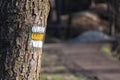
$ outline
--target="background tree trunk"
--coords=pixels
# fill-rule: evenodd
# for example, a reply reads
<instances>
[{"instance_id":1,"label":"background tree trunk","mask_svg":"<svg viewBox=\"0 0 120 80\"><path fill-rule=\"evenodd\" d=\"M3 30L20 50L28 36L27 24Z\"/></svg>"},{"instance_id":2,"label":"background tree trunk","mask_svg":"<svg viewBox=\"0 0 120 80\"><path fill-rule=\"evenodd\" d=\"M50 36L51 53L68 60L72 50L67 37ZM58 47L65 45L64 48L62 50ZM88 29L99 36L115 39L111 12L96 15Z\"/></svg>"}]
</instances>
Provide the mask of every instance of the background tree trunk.
<instances>
[{"instance_id":1,"label":"background tree trunk","mask_svg":"<svg viewBox=\"0 0 120 80\"><path fill-rule=\"evenodd\" d=\"M116 0L115 3L115 8L114 6L115 12L115 24L117 33L120 33L120 0Z\"/></svg>"},{"instance_id":2,"label":"background tree trunk","mask_svg":"<svg viewBox=\"0 0 120 80\"><path fill-rule=\"evenodd\" d=\"M41 57L42 51L42 47L35 47L32 45L30 45L31 41L32 27L35 26L41 27L44 28L46 27L47 19L50 7L49 6L49 0L0 0L0 33L1 31L0 40L0 80L39 80L40 78ZM46 33L44 32L41 34L43 35ZM43 41L43 39L40 40Z\"/></svg>"}]
</instances>

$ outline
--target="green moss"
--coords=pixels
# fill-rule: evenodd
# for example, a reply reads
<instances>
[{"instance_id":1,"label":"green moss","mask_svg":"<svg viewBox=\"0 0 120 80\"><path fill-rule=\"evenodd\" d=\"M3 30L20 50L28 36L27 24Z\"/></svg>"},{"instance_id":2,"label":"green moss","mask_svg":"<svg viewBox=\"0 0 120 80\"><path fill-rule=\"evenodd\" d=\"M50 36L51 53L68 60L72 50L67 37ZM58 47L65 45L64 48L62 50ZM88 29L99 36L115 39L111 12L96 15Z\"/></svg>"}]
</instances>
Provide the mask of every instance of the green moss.
<instances>
[{"instance_id":1,"label":"green moss","mask_svg":"<svg viewBox=\"0 0 120 80\"><path fill-rule=\"evenodd\" d=\"M110 47L106 45L105 44L102 48L102 50L106 55L111 56L112 55Z\"/></svg>"},{"instance_id":2,"label":"green moss","mask_svg":"<svg viewBox=\"0 0 120 80\"><path fill-rule=\"evenodd\" d=\"M79 75L78 80L87 80L85 77L81 76L80 77Z\"/></svg>"},{"instance_id":3,"label":"green moss","mask_svg":"<svg viewBox=\"0 0 120 80\"><path fill-rule=\"evenodd\" d=\"M41 80L63 80L61 75L55 74L56 75L50 74L44 74L41 76Z\"/></svg>"},{"instance_id":4,"label":"green moss","mask_svg":"<svg viewBox=\"0 0 120 80\"><path fill-rule=\"evenodd\" d=\"M85 77L81 76L77 76L70 74L42 74L41 79L42 80L87 80Z\"/></svg>"},{"instance_id":5,"label":"green moss","mask_svg":"<svg viewBox=\"0 0 120 80\"><path fill-rule=\"evenodd\" d=\"M53 75L53 80L62 80L62 76L58 75Z\"/></svg>"},{"instance_id":6,"label":"green moss","mask_svg":"<svg viewBox=\"0 0 120 80\"><path fill-rule=\"evenodd\" d=\"M46 77L42 76L40 80L47 80Z\"/></svg>"}]
</instances>

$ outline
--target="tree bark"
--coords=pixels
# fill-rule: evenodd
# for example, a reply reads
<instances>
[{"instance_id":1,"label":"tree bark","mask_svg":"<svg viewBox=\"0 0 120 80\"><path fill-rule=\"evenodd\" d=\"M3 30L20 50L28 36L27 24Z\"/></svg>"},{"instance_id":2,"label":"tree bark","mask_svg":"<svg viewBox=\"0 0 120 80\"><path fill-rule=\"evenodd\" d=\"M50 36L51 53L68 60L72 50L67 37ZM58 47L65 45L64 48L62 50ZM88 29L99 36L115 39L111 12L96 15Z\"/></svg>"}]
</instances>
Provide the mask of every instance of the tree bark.
<instances>
[{"instance_id":1,"label":"tree bark","mask_svg":"<svg viewBox=\"0 0 120 80\"><path fill-rule=\"evenodd\" d=\"M0 33L1 31L0 40L0 80L39 80L40 78L41 59L42 50L43 40L44 42L45 31L47 23L47 19L50 7L49 2L49 0L0 0Z\"/></svg>"}]
</instances>

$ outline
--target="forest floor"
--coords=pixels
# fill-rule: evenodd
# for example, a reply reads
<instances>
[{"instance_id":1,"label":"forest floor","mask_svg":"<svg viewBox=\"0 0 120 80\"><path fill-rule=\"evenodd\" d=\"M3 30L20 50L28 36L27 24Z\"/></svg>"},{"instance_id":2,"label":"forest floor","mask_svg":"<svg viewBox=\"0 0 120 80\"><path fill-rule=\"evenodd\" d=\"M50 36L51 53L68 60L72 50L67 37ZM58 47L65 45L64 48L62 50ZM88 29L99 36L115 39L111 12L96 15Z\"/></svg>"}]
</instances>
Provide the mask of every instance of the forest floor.
<instances>
[{"instance_id":1,"label":"forest floor","mask_svg":"<svg viewBox=\"0 0 120 80\"><path fill-rule=\"evenodd\" d=\"M117 59L113 57L109 48L110 48L110 44L106 43L86 43L68 44L58 43L56 44L45 44L44 47L42 61L42 73L41 80L119 80L120 78L120 63Z\"/></svg>"},{"instance_id":2,"label":"forest floor","mask_svg":"<svg viewBox=\"0 0 120 80\"><path fill-rule=\"evenodd\" d=\"M61 59L61 53L63 54L62 50L60 50L62 49L58 47L61 47L61 43L60 45L58 44L45 44L44 51L43 49L42 64L42 69L41 80L86 80L86 78L84 76L80 75L79 76L69 71L68 69L63 63ZM57 46L56 47L56 48L53 47Z\"/></svg>"}]
</instances>

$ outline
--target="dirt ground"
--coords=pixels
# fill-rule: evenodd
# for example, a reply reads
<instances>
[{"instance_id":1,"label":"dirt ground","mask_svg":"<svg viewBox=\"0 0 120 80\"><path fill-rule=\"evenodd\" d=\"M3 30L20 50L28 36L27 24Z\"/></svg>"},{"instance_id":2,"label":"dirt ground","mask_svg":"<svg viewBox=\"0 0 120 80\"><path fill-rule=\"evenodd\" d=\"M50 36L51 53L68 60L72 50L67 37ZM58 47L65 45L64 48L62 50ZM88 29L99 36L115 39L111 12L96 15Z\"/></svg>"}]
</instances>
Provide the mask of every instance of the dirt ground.
<instances>
[{"instance_id":1,"label":"dirt ground","mask_svg":"<svg viewBox=\"0 0 120 80\"><path fill-rule=\"evenodd\" d=\"M63 52L60 47L61 47L61 43L59 46L59 44L55 45L57 44L45 44L44 51L43 49L42 64L42 71L41 80L87 80L85 76L81 75L77 75L74 73L73 73L70 71L69 70L63 63L64 62L60 59L62 59L62 55L60 55L64 53ZM56 48L52 48L54 47L56 46Z\"/></svg>"},{"instance_id":2,"label":"dirt ground","mask_svg":"<svg viewBox=\"0 0 120 80\"><path fill-rule=\"evenodd\" d=\"M110 44L106 43L88 43L70 44L60 43L58 44L45 44L43 52L42 63L42 79L40 80L119 80L120 78L120 63L116 58L112 57L111 53L112 52L105 47L110 47Z\"/></svg>"}]
</instances>

